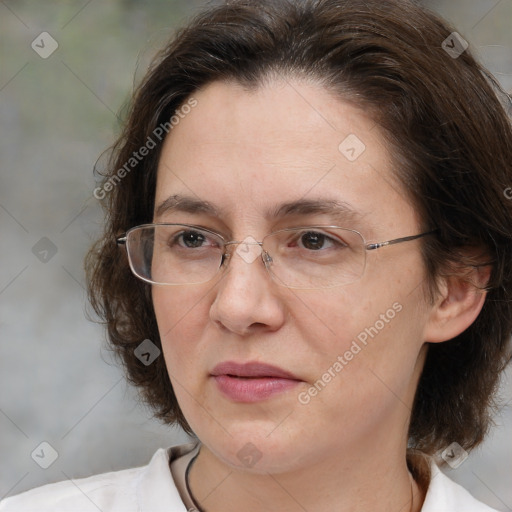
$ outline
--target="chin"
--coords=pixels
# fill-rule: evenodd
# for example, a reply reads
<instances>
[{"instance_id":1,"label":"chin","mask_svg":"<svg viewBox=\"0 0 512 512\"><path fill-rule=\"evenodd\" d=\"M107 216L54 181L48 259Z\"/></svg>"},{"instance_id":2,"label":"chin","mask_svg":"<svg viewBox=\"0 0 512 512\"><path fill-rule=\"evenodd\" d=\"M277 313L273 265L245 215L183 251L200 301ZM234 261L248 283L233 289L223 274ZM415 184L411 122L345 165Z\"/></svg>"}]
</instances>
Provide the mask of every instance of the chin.
<instances>
[{"instance_id":1,"label":"chin","mask_svg":"<svg viewBox=\"0 0 512 512\"><path fill-rule=\"evenodd\" d=\"M311 444L300 431L295 425L289 424L284 428L276 427L276 422L268 420L248 420L243 422L238 420L235 424L225 425L227 432L219 428L213 430L209 428L196 430L196 434L201 441L216 457L233 470L249 472L255 474L276 474L296 470L308 462L307 460L311 454ZM301 448L308 448L308 453L301 453Z\"/></svg>"}]
</instances>

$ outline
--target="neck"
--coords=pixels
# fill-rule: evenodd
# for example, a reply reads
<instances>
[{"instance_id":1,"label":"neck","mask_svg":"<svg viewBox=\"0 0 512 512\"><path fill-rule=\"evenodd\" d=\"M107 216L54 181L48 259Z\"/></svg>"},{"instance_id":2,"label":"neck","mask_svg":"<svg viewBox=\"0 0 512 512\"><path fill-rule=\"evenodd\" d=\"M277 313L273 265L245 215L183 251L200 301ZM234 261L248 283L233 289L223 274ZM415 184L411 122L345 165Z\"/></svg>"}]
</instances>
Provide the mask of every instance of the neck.
<instances>
[{"instance_id":1,"label":"neck","mask_svg":"<svg viewBox=\"0 0 512 512\"><path fill-rule=\"evenodd\" d=\"M413 479L408 470L404 446L403 456L391 458L385 449L376 450L372 443L371 447L361 447L354 453L334 453L329 457L325 457L308 467L275 474L265 473L253 473L228 466L203 445L189 475L190 489L198 505L206 512L233 512L241 510L249 512L261 512L271 510L286 512L337 510L343 512L382 512L392 510L398 512L420 512L424 497L424 492Z\"/></svg>"}]
</instances>

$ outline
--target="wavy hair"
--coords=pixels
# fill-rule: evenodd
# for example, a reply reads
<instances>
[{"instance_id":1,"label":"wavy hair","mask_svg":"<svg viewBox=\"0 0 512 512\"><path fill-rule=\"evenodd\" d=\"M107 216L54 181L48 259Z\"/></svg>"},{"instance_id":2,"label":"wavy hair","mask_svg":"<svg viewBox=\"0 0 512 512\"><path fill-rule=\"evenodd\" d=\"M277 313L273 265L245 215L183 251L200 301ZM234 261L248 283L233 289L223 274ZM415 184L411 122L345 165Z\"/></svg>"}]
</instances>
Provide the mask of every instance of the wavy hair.
<instances>
[{"instance_id":1,"label":"wavy hair","mask_svg":"<svg viewBox=\"0 0 512 512\"><path fill-rule=\"evenodd\" d=\"M420 241L428 280L427 294L433 301L439 276L462 272L482 263L469 256L468 249L481 251L492 265L487 296L481 313L469 328L450 341L430 345L415 397L409 430L409 445L431 454L455 440L467 450L481 442L489 426L499 376L507 362L512 323L512 201L505 192L512 186L512 128L506 109L510 107L510 98L502 92L496 80L461 45L461 39L447 23L432 12L408 0L237 0L206 8L180 29L157 56L135 93L122 132L113 147L103 177L102 202L106 212L105 232L86 257L89 298L94 309L105 323L109 342L123 362L129 380L140 388L143 398L153 407L156 416L168 423L179 423L186 431L191 432L176 400L162 356L146 367L134 354L134 349L146 338L161 346L152 302L150 285L137 279L130 271L124 250L116 246L115 238L133 226L152 221L157 167L163 139L156 141L155 130L166 124L197 90L212 82L230 80L252 89L276 77L301 78L315 81L341 98L365 110L382 128L395 161L395 172L418 212L425 230L438 229L437 235ZM156 145L142 159L130 160L151 138Z\"/></svg>"}]
</instances>

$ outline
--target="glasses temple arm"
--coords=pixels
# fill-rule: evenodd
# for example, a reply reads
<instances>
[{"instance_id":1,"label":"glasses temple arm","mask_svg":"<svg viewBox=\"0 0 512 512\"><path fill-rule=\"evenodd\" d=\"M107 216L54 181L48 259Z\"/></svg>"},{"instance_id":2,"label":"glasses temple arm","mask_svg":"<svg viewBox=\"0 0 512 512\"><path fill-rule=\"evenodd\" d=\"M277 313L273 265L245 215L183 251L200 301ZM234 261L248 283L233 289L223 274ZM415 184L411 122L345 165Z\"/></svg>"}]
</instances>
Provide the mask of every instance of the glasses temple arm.
<instances>
[{"instance_id":1,"label":"glasses temple arm","mask_svg":"<svg viewBox=\"0 0 512 512\"><path fill-rule=\"evenodd\" d=\"M438 229L416 235L413 235L390 240L384 242L369 244L366 245L366 250L374 250L386 246L400 243L417 239L424 236L430 235L438 231Z\"/></svg>"}]
</instances>

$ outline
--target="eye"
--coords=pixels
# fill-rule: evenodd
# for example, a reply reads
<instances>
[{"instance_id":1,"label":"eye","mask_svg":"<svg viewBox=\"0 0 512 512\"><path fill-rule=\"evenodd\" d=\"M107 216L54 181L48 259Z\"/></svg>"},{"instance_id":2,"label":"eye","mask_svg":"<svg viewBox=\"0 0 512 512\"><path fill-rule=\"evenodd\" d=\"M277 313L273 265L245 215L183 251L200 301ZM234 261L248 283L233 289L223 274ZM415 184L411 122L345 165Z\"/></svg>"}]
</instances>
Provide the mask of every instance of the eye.
<instances>
[{"instance_id":1,"label":"eye","mask_svg":"<svg viewBox=\"0 0 512 512\"><path fill-rule=\"evenodd\" d=\"M171 248L195 249L217 247L219 246L218 242L210 235L208 233L197 230L188 230L180 232L172 233L168 238L168 246Z\"/></svg>"},{"instance_id":2,"label":"eye","mask_svg":"<svg viewBox=\"0 0 512 512\"><path fill-rule=\"evenodd\" d=\"M206 241L206 237L202 233L195 231L185 231L175 237L178 242L186 247L191 248L195 248L200 247Z\"/></svg>"},{"instance_id":3,"label":"eye","mask_svg":"<svg viewBox=\"0 0 512 512\"><path fill-rule=\"evenodd\" d=\"M337 249L347 247L347 245L343 240L334 238L324 233L317 231L308 231L300 233L298 241L299 247L313 251L318 251L332 248Z\"/></svg>"}]
</instances>

